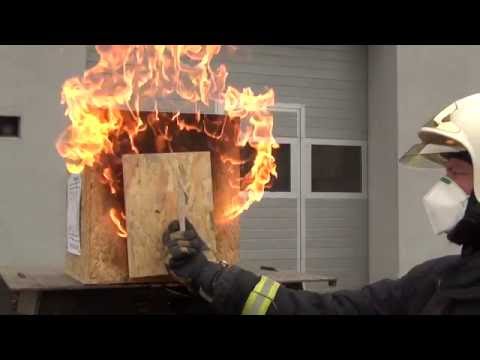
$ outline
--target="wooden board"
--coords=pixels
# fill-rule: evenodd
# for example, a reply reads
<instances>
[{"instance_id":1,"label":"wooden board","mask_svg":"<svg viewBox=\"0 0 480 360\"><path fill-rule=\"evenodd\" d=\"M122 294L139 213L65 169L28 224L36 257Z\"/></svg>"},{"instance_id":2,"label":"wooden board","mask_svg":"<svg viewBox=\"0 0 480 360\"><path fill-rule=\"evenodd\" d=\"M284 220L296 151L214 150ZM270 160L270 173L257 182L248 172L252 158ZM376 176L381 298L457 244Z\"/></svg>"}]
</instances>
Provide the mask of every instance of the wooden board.
<instances>
[{"instance_id":1,"label":"wooden board","mask_svg":"<svg viewBox=\"0 0 480 360\"><path fill-rule=\"evenodd\" d=\"M155 278L149 278L149 281L135 281L116 283L84 284L74 279L65 273L62 269L54 268L32 268L0 267L0 274L9 290L14 291L47 291L70 290L105 289L128 288L151 287L157 287L178 285L177 283L173 283L170 278L170 284L163 279L155 282Z\"/></svg>"},{"instance_id":2,"label":"wooden board","mask_svg":"<svg viewBox=\"0 0 480 360\"><path fill-rule=\"evenodd\" d=\"M214 254L216 251L216 238L214 217L211 161L209 152L185 152L181 153L153 154L124 155L122 159L123 165L124 184L126 215L128 238L128 253L129 275L132 278L165 275L167 271L165 266L166 256L162 242L162 236L170 223L181 216L179 200L183 198L183 192L186 192L186 203L185 214L197 231L200 236L207 244ZM214 256L208 251L209 259L214 260Z\"/></svg>"},{"instance_id":3,"label":"wooden board","mask_svg":"<svg viewBox=\"0 0 480 360\"><path fill-rule=\"evenodd\" d=\"M239 227L240 221L239 217L225 221L225 214L230 212L232 200L238 196L240 189L240 166L227 162L225 158L234 159L234 162L240 162L240 147L236 146L235 141L237 137L237 127L234 120L221 115L215 115L209 114L204 121L206 127L224 122L227 124L223 127L223 136L221 141L216 141L194 131L185 131L176 133L172 140L171 147L174 152L181 152L210 151L212 171L214 210L214 216L216 228L217 254L218 259L225 260L231 264L238 263L239 257L240 231ZM196 123L196 114L181 114L187 123ZM165 144L159 143L156 152L165 152L169 148Z\"/></svg>"},{"instance_id":4,"label":"wooden board","mask_svg":"<svg viewBox=\"0 0 480 360\"><path fill-rule=\"evenodd\" d=\"M214 217L216 226L217 252L217 256L218 260L224 260L231 264L235 264L239 262L240 244L240 217L225 222L224 215L231 206L231 201L238 195L239 189L231 186L228 179L240 179L240 173L239 168L236 169L237 172L227 171L227 168L218 155L213 154L212 162L214 198Z\"/></svg>"},{"instance_id":5,"label":"wooden board","mask_svg":"<svg viewBox=\"0 0 480 360\"><path fill-rule=\"evenodd\" d=\"M81 252L80 257L66 252L65 273L83 283L116 283L128 281L128 263L126 239L119 237L116 233L116 229L109 216L109 208L118 206L110 194L107 187L99 182L97 175L91 168L87 168L83 171L82 178L81 205L81 228L80 232Z\"/></svg>"}]
</instances>

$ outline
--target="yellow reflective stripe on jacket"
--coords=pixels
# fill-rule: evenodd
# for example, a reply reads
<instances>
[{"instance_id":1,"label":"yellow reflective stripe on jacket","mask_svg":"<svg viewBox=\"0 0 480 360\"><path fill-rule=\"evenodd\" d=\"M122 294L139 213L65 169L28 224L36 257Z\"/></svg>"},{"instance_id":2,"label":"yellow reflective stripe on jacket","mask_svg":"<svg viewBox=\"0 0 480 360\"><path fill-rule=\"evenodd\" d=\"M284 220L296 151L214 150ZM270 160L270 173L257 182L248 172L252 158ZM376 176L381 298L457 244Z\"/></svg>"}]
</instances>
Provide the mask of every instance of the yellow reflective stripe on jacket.
<instances>
[{"instance_id":1,"label":"yellow reflective stripe on jacket","mask_svg":"<svg viewBox=\"0 0 480 360\"><path fill-rule=\"evenodd\" d=\"M267 313L268 309L277 293L280 286L280 284L262 275L260 280L252 291L249 295L242 311L242 315L264 315Z\"/></svg>"}]
</instances>

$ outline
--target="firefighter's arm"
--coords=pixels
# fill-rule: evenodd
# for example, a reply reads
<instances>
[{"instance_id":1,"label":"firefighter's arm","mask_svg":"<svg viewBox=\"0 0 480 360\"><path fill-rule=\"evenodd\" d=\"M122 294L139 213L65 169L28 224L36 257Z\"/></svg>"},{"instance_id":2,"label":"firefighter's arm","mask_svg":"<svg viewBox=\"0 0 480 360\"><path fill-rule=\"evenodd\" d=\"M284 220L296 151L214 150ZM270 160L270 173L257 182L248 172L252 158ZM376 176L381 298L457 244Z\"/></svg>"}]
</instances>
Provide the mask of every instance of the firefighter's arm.
<instances>
[{"instance_id":1,"label":"firefighter's arm","mask_svg":"<svg viewBox=\"0 0 480 360\"><path fill-rule=\"evenodd\" d=\"M237 267L233 267L222 272L215 283L213 302L215 308L224 313L251 315L299 315L303 314L332 315L386 314L401 314L405 312L405 295L402 291L404 280L384 280L367 286L359 290L351 291L339 291L323 294L307 291L289 289L267 277L259 276Z\"/></svg>"},{"instance_id":2,"label":"firefighter's arm","mask_svg":"<svg viewBox=\"0 0 480 360\"><path fill-rule=\"evenodd\" d=\"M307 291L291 290L266 277L258 275L235 266L226 266L222 264L208 261L202 252L206 249L205 243L200 238L191 224L187 221L187 228L186 232L180 232L178 222L172 223L162 239L169 253L168 267L172 275L210 302L219 313L234 314L262 315L267 314L394 314L403 312L405 295L403 292L404 280L384 280L367 286L357 291L339 291L327 294L321 294Z\"/></svg>"}]
</instances>

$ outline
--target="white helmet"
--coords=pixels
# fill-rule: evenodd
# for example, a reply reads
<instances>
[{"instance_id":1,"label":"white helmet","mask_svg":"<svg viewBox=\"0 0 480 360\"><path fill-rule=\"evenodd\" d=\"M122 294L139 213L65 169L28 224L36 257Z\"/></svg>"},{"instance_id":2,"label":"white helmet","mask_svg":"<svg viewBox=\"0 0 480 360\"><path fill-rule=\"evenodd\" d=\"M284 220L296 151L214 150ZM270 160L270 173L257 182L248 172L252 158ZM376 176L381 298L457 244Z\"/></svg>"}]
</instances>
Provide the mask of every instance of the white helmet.
<instances>
[{"instance_id":1,"label":"white helmet","mask_svg":"<svg viewBox=\"0 0 480 360\"><path fill-rule=\"evenodd\" d=\"M422 142L415 145L400 158L401 163L411 166L424 168L427 167L444 167L447 160L440 154L467 151L471 158L474 171L474 190L475 194L480 195L480 93L478 93L458 100L448 106L439 113L430 121L421 128L418 135Z\"/></svg>"}]
</instances>

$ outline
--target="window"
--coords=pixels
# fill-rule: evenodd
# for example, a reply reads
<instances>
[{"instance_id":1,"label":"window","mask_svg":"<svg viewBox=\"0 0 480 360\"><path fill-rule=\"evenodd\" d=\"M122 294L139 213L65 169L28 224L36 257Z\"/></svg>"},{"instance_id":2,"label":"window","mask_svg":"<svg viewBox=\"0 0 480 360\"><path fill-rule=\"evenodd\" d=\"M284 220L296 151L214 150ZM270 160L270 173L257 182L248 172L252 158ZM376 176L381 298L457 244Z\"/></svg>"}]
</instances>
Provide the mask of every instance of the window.
<instances>
[{"instance_id":1,"label":"window","mask_svg":"<svg viewBox=\"0 0 480 360\"><path fill-rule=\"evenodd\" d=\"M278 178L272 178L269 183L266 187L267 191L272 192L291 192L291 175L291 144L285 143L280 145L279 149L273 149L272 153L276 161L276 169Z\"/></svg>"},{"instance_id":2,"label":"window","mask_svg":"<svg viewBox=\"0 0 480 360\"><path fill-rule=\"evenodd\" d=\"M280 146L276 149L272 149L272 153L275 159L278 178L271 177L270 181L266 186L264 196L272 198L294 198L298 196L299 187L298 186L299 182L298 175L299 170L298 166L299 162L298 158L299 154L299 143L298 139L292 138L275 138ZM256 153L251 147L247 146L241 149L241 158L246 162L240 166L240 174L243 178L250 170Z\"/></svg>"},{"instance_id":3,"label":"window","mask_svg":"<svg viewBox=\"0 0 480 360\"><path fill-rule=\"evenodd\" d=\"M362 171L361 150L361 146L321 145L312 145L311 152L311 186L312 192L349 192L358 193L362 192Z\"/></svg>"},{"instance_id":4,"label":"window","mask_svg":"<svg viewBox=\"0 0 480 360\"><path fill-rule=\"evenodd\" d=\"M366 158L365 153L366 143L359 141L327 140L317 139L306 139L306 176L307 196L315 198L327 197L332 198L347 198L366 197Z\"/></svg>"},{"instance_id":5,"label":"window","mask_svg":"<svg viewBox=\"0 0 480 360\"><path fill-rule=\"evenodd\" d=\"M278 103L268 109L274 112L275 125L274 134L276 140L280 146L278 149L272 149L272 153L276 160L278 178L273 178L266 186L264 194L264 198L298 198L300 195L300 165L301 161L300 154L300 122L302 111L304 112L304 106L297 104L282 104ZM240 173L242 177L248 173L252 165L255 153L249 146L245 146L241 150L241 159L246 162L240 166ZM220 114L224 114L223 104L215 103L215 113Z\"/></svg>"},{"instance_id":6,"label":"window","mask_svg":"<svg viewBox=\"0 0 480 360\"><path fill-rule=\"evenodd\" d=\"M21 135L19 134L20 128L20 117L16 116L0 116L0 137L18 137Z\"/></svg>"}]
</instances>

